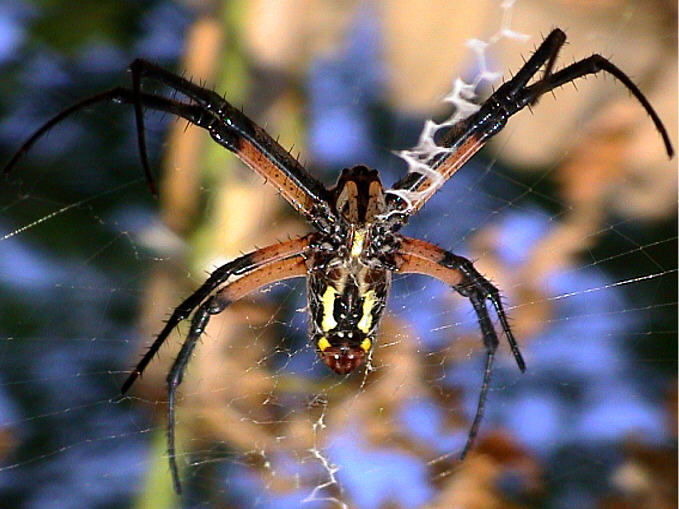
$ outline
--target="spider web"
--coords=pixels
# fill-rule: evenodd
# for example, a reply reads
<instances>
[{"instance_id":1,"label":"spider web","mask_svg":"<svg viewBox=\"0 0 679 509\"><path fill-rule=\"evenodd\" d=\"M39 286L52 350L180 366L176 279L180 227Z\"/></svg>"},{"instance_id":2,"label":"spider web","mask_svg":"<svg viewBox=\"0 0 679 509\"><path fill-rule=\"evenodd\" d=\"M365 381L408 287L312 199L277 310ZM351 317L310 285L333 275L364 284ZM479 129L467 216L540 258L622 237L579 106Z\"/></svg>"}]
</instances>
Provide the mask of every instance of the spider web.
<instances>
[{"instance_id":1,"label":"spider web","mask_svg":"<svg viewBox=\"0 0 679 509\"><path fill-rule=\"evenodd\" d=\"M480 98L476 94L478 88L484 82L492 84L498 82L502 76L501 72L489 70L486 53L488 49L503 39L511 39L525 42L530 36L514 31L511 27L511 17L514 0L507 0L500 4L503 13L499 30L486 41L471 38L467 42L467 46L475 55L478 69L472 81L468 83L461 78L456 78L452 90L445 96L444 101L451 103L454 107L452 115L439 124L432 119L426 120L415 147L397 152L398 156L404 160L408 166L408 172L422 174L430 180L432 185L426 189L418 192L411 189L388 190L388 192L402 199L406 205L405 211L413 212L413 200L428 200L444 184L445 178L431 168L434 157L454 150L437 145L434 140L437 132L453 125L478 111Z\"/></svg>"},{"instance_id":2,"label":"spider web","mask_svg":"<svg viewBox=\"0 0 679 509\"><path fill-rule=\"evenodd\" d=\"M490 150L469 161L410 223L405 234L429 240L468 258L501 289L529 370L520 376L503 338L479 441L464 464L457 461L474 412L481 379L483 350L472 306L439 283L417 275L396 279L370 371L343 378L329 374L308 345L304 283L291 281L270 286L214 318L187 371L178 402L178 461L186 492L183 504L243 507L460 507L501 504L583 507L604 500L639 502L676 493L675 477L666 465L676 464L672 401L676 401L676 193L663 209L663 187L675 187L676 164L652 159L663 147L647 118L634 116L641 108L612 80L588 80L578 93L564 88L512 121ZM0 382L1 436L0 490L7 505L34 507L173 505L165 449L165 374L188 327L183 324L127 401L112 403L127 372L171 309L206 277L204 273L243 251L305 230L268 191L216 147L203 145L206 176L200 185L183 180L189 165L165 163L164 173L180 179L180 203L189 219L178 225L166 202L150 200L139 170L130 112L102 105L66 122L35 147L3 190L1 277L3 299ZM381 50L397 14L363 8L335 27L342 42L308 65L308 112L299 113L293 95L271 92L291 86L290 78L274 64L283 59L248 41L260 68L248 97L227 96L291 145L306 122L313 172L331 183L340 168L361 162L380 169L386 184L422 167L428 136L451 121L424 121L435 109L397 93L399 108L387 104L388 84L402 80L401 89L415 89L413 68L396 76ZM191 14L162 3L137 15L146 35L124 51L110 43L86 41L75 61L26 47L29 22L43 15L20 7L6 11L8 41L1 64L19 69L16 90L4 97L0 139L7 154L49 114L85 95L121 82L121 69L140 54L168 64L179 56L176 42ZM555 13L538 18L519 2L493 3L490 16L471 37L448 45L459 48L459 68L447 57L448 81L456 71L465 77L437 95L452 103L452 119L471 113L475 97L486 97L493 82L520 66L519 54L528 54L554 24L568 30L570 44L561 63L600 51L625 69L626 49L639 61L643 51L632 42L649 14L634 2L614 17L613 30L564 26ZM175 123L149 114L149 135L154 155L173 150L178 141L165 133ZM645 92L664 83L662 73L651 66L630 71ZM658 94L648 95L668 124L676 107L676 79L669 104ZM665 29L641 37L656 50L675 33ZM230 54L228 80L240 83L243 61ZM625 132L629 117L650 125L649 131ZM400 150L412 166L400 165L388 151ZM174 230L160 224L156 209L164 210ZM633 161L641 152L647 165L636 173ZM421 50L433 69L438 54ZM449 37L435 15L438 39ZM606 107L598 106L612 94L621 99ZM540 147L552 147L550 157L540 159Z\"/></svg>"}]
</instances>

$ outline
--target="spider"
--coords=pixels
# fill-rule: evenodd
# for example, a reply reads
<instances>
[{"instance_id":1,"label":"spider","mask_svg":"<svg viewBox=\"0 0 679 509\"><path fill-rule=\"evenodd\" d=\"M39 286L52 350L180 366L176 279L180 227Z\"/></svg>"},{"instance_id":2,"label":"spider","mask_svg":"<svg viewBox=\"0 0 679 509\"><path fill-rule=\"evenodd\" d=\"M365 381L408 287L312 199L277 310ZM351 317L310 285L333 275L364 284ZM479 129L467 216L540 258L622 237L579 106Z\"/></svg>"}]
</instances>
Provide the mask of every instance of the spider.
<instances>
[{"instance_id":1,"label":"spider","mask_svg":"<svg viewBox=\"0 0 679 509\"><path fill-rule=\"evenodd\" d=\"M135 60L131 65L132 88L117 87L81 100L50 119L25 142L3 170L7 173L41 136L68 116L95 103L107 101L133 105L141 161L149 187L155 196L156 190L146 151L143 108L174 114L208 131L212 138L263 177L313 226L313 233L248 253L217 268L195 292L181 302L122 386L121 398L137 380L176 326L193 314L189 331L168 374L168 456L175 492L182 492L175 452L175 396L190 358L212 315L222 312L231 303L265 285L290 278L306 277L310 321L310 339L323 363L342 376L355 370L370 357L391 285L392 274L420 273L441 280L470 301L476 314L486 352L485 365L476 410L460 459L464 458L474 442L482 419L498 340L486 303L493 307L520 372L527 368L510 327L498 289L475 269L471 261L424 241L403 236L398 231L467 160L506 125L507 119L525 107L534 105L542 95L576 79L603 71L616 77L644 107L662 138L669 157L674 153L665 127L647 99L629 77L608 60L596 53L553 73L553 66L567 35L555 28L513 78L500 86L471 116L453 125L435 141L436 152L425 160L426 167L408 174L386 190L377 171L361 165L342 170L335 186L327 189L265 131L219 95L142 59ZM141 91L142 78L155 80L188 98L187 103ZM542 75L528 86L528 82L542 69Z\"/></svg>"}]
</instances>

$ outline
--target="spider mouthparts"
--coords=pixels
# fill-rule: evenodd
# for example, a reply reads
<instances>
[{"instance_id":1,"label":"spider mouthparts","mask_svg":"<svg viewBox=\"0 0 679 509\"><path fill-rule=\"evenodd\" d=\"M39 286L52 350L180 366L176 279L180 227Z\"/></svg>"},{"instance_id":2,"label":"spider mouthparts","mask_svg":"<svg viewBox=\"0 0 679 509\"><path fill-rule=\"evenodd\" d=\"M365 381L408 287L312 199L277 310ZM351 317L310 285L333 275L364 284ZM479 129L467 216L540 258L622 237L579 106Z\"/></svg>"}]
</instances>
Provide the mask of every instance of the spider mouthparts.
<instances>
[{"instance_id":1,"label":"spider mouthparts","mask_svg":"<svg viewBox=\"0 0 679 509\"><path fill-rule=\"evenodd\" d=\"M340 346L332 346L325 349L320 355L324 363L335 372L341 375L349 373L364 363L366 354L362 348L358 347L352 347L344 344Z\"/></svg>"}]
</instances>

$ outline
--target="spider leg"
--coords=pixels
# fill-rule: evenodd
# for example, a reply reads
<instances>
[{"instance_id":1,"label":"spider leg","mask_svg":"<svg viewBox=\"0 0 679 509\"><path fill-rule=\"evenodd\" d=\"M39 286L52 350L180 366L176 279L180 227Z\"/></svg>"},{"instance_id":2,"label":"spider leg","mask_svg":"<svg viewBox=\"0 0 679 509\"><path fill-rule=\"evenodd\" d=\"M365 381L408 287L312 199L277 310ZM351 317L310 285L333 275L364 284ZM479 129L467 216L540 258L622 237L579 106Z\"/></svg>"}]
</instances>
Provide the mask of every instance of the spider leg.
<instances>
[{"instance_id":1,"label":"spider leg","mask_svg":"<svg viewBox=\"0 0 679 509\"><path fill-rule=\"evenodd\" d=\"M544 67L543 73L540 82L545 83L546 78L550 76L557 58L562 47L566 40L566 36L564 32L560 30L554 30L549 35L539 49L545 48L545 50L549 55ZM537 104L539 98L549 90L539 90L539 92L535 97L528 105L529 107ZM538 62L544 57L540 56L537 60ZM526 86L527 80L523 83L522 87ZM537 66L539 68L541 64Z\"/></svg>"},{"instance_id":2,"label":"spider leg","mask_svg":"<svg viewBox=\"0 0 679 509\"><path fill-rule=\"evenodd\" d=\"M267 180L272 181L274 185L293 206L309 215L314 205L318 203L325 194L325 187L309 174L306 170L289 152L284 149L264 130L243 113L215 92L197 85L186 79L143 59L136 59L130 66L134 93L137 98L141 93L141 81L144 77L155 80L188 97L221 120L222 126L220 136L221 140L227 140L226 144L219 140L218 142L233 152L249 166ZM145 141L143 121L142 102L138 100L134 103L140 153L145 154Z\"/></svg>"},{"instance_id":3,"label":"spider leg","mask_svg":"<svg viewBox=\"0 0 679 509\"><path fill-rule=\"evenodd\" d=\"M182 381L185 368L194 350L198 340L202 334L209 321L208 303L205 303L199 307L193 317L190 330L180 350L166 379L168 390L167 425L167 446L168 458L174 489L177 494L181 494L182 490L176 459L175 434L175 412L176 390Z\"/></svg>"},{"instance_id":4,"label":"spider leg","mask_svg":"<svg viewBox=\"0 0 679 509\"><path fill-rule=\"evenodd\" d=\"M522 98L517 102L518 110L522 108L526 101L533 104L541 95L562 85L576 80L589 74L595 74L602 71L609 73L619 80L632 94L644 108L661 136L667 153L670 158L675 154L667 130L656 112L648 100L632 80L620 69L607 59L597 53L572 64L557 72L545 77L540 81L522 91Z\"/></svg>"},{"instance_id":5,"label":"spider leg","mask_svg":"<svg viewBox=\"0 0 679 509\"><path fill-rule=\"evenodd\" d=\"M396 270L401 273L419 273L433 277L449 285L462 295L469 298L475 310L483 338L486 354L484 374L476 412L461 457L463 459L471 447L476 436L483 416L495 354L498 344L498 337L487 310L486 301L490 301L499 317L501 326L519 369L525 373L526 366L510 327L497 289L475 269L469 260L453 254L425 241L402 236L399 252L399 259Z\"/></svg>"},{"instance_id":6,"label":"spider leg","mask_svg":"<svg viewBox=\"0 0 679 509\"><path fill-rule=\"evenodd\" d=\"M135 71L134 63L130 67L131 73L133 97L133 104L135 115L135 119L138 148L143 170L149 187L152 194L157 197L158 194L153 174L150 166L146 144L143 107L143 103L141 97L141 77L139 73Z\"/></svg>"},{"instance_id":7,"label":"spider leg","mask_svg":"<svg viewBox=\"0 0 679 509\"><path fill-rule=\"evenodd\" d=\"M530 79L544 66L544 69L541 81L545 78L550 75L559 52L566 40L566 34L559 29L555 29L546 37L538 48L511 80L499 88L495 95L502 90L504 95L510 97L521 91L527 84Z\"/></svg>"},{"instance_id":8,"label":"spider leg","mask_svg":"<svg viewBox=\"0 0 679 509\"><path fill-rule=\"evenodd\" d=\"M14 154L10 160L5 165L2 171L4 174L8 174L22 156L29 151L32 146L52 128L69 116L74 113L96 103L109 101L117 99L123 89L119 88L115 88L86 98L74 104L60 112L46 122L29 137Z\"/></svg>"},{"instance_id":9,"label":"spider leg","mask_svg":"<svg viewBox=\"0 0 679 509\"><path fill-rule=\"evenodd\" d=\"M32 134L20 147L4 167L2 172L8 174L22 156L30 150L33 145L51 130L55 126L71 115L90 106L98 103L111 101L121 103L134 104L135 100L139 100L143 106L156 111L161 111L174 114L183 117L193 124L204 127L212 117L196 106L182 103L155 95L142 93L136 98L134 92L122 87L117 87L83 99L63 110L47 121ZM155 195L155 189L153 178L148 167L145 167L146 179Z\"/></svg>"},{"instance_id":10,"label":"spider leg","mask_svg":"<svg viewBox=\"0 0 679 509\"><path fill-rule=\"evenodd\" d=\"M146 145L143 106L141 98L141 83L142 77L147 76L154 78L189 97L210 112L214 112L212 105L224 100L214 92L200 87L181 77L142 59L135 59L129 67L131 74L135 120L137 132L137 139L142 166L149 186L154 195L157 195L155 183L148 159Z\"/></svg>"},{"instance_id":11,"label":"spider leg","mask_svg":"<svg viewBox=\"0 0 679 509\"><path fill-rule=\"evenodd\" d=\"M481 389L474 418L464 447L460 455L460 459L464 459L472 445L478 433L478 430L483 417L493 364L495 352L498 345L498 339L494 328L490 319L484 298L479 292L471 292L469 297L477 315L479 324L481 329L486 350L486 358Z\"/></svg>"},{"instance_id":12,"label":"spider leg","mask_svg":"<svg viewBox=\"0 0 679 509\"><path fill-rule=\"evenodd\" d=\"M233 107L222 97L214 91L201 87L190 81L182 77L144 59L137 58L128 66L132 76L133 88L141 84L141 79L145 77L156 80L183 94L198 103L204 108L216 113L220 113L220 107L225 103L229 107L224 111L230 111Z\"/></svg>"},{"instance_id":13,"label":"spider leg","mask_svg":"<svg viewBox=\"0 0 679 509\"><path fill-rule=\"evenodd\" d=\"M553 74L552 70L560 50L566 39L565 33L559 29L554 29L512 79L503 84L482 104L477 112L455 124L436 140L436 145L445 150L438 150L432 155L419 160L429 166L426 170L411 172L393 185L392 190L400 192L387 194L388 205L391 209L411 215L421 208L449 178L491 138L504 128L509 118L527 106L535 104L542 95L566 83L574 81L584 76L604 71L616 77L633 95L640 103L651 118L664 143L668 156L672 157L674 152L666 129L655 110L640 90L625 73L605 58L597 54L576 62ZM526 85L543 66L545 71L533 85ZM413 198L406 201L402 198L403 192Z\"/></svg>"},{"instance_id":14,"label":"spider leg","mask_svg":"<svg viewBox=\"0 0 679 509\"><path fill-rule=\"evenodd\" d=\"M182 380L185 369L199 339L208 324L210 316L221 312L232 303L262 286L289 278L305 276L307 269L305 256L297 255L256 268L252 268L241 277L232 283L224 287L217 293L201 304L193 317L190 330L167 377L168 391L168 455L174 488L177 493L181 494L181 484L176 460L175 437L175 415L176 391Z\"/></svg>"},{"instance_id":15,"label":"spider leg","mask_svg":"<svg viewBox=\"0 0 679 509\"><path fill-rule=\"evenodd\" d=\"M157 196L155 180L148 161L143 114L143 108L171 113L184 118L193 124L208 130L213 139L232 152L253 170L273 185L291 205L317 227L322 227L328 216L333 216L330 208L325 204L326 192L325 187L310 175L306 170L291 154L286 151L262 128L216 93L198 86L183 78L143 60L135 60L130 67L132 74L132 89L118 87L84 99L65 109L41 126L20 148L4 168L5 173L9 172L21 156L27 152L33 144L57 124L72 114L94 104L110 100L133 105L134 109L140 158L147 183L152 193ZM157 80L191 99L195 103L185 103L153 94L146 94L141 91L141 81L144 76Z\"/></svg>"},{"instance_id":16,"label":"spider leg","mask_svg":"<svg viewBox=\"0 0 679 509\"><path fill-rule=\"evenodd\" d=\"M194 315L188 335L167 377L168 391L168 453L174 488L177 493L181 493L181 484L176 461L175 438L175 413L176 391L182 380L185 369L198 340L208 324L210 316L222 312L229 304L250 293L261 286L285 279L306 276L306 269L305 256L297 255L261 267L252 269L234 282L226 286L202 304Z\"/></svg>"},{"instance_id":17,"label":"spider leg","mask_svg":"<svg viewBox=\"0 0 679 509\"><path fill-rule=\"evenodd\" d=\"M204 283L175 309L163 328L147 351L121 387L121 395L125 394L143 372L146 367L156 354L174 328L185 319L218 287L227 281L229 277L243 275L261 267L265 267L271 264L290 257L305 252L309 244L311 237L307 236L279 244L273 245L242 256L217 268Z\"/></svg>"}]
</instances>

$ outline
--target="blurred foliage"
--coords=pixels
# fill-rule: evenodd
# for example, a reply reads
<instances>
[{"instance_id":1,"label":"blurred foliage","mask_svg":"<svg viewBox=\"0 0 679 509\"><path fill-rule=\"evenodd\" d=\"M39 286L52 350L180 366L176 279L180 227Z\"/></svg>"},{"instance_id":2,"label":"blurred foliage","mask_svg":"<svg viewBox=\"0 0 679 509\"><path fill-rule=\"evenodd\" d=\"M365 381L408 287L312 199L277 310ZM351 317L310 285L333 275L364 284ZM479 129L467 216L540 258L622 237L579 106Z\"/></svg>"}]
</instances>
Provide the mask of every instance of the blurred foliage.
<instances>
[{"instance_id":1,"label":"blurred foliage","mask_svg":"<svg viewBox=\"0 0 679 509\"><path fill-rule=\"evenodd\" d=\"M127 0L121 1L86 2L73 2L73 0L35 0L34 5L39 14L30 25L30 38L33 43L49 47L53 50L68 55L73 55L88 45L103 45L114 44L128 47L138 39L143 28L140 21L144 19L144 15L156 2L146 0L142 1Z\"/></svg>"}]
</instances>

